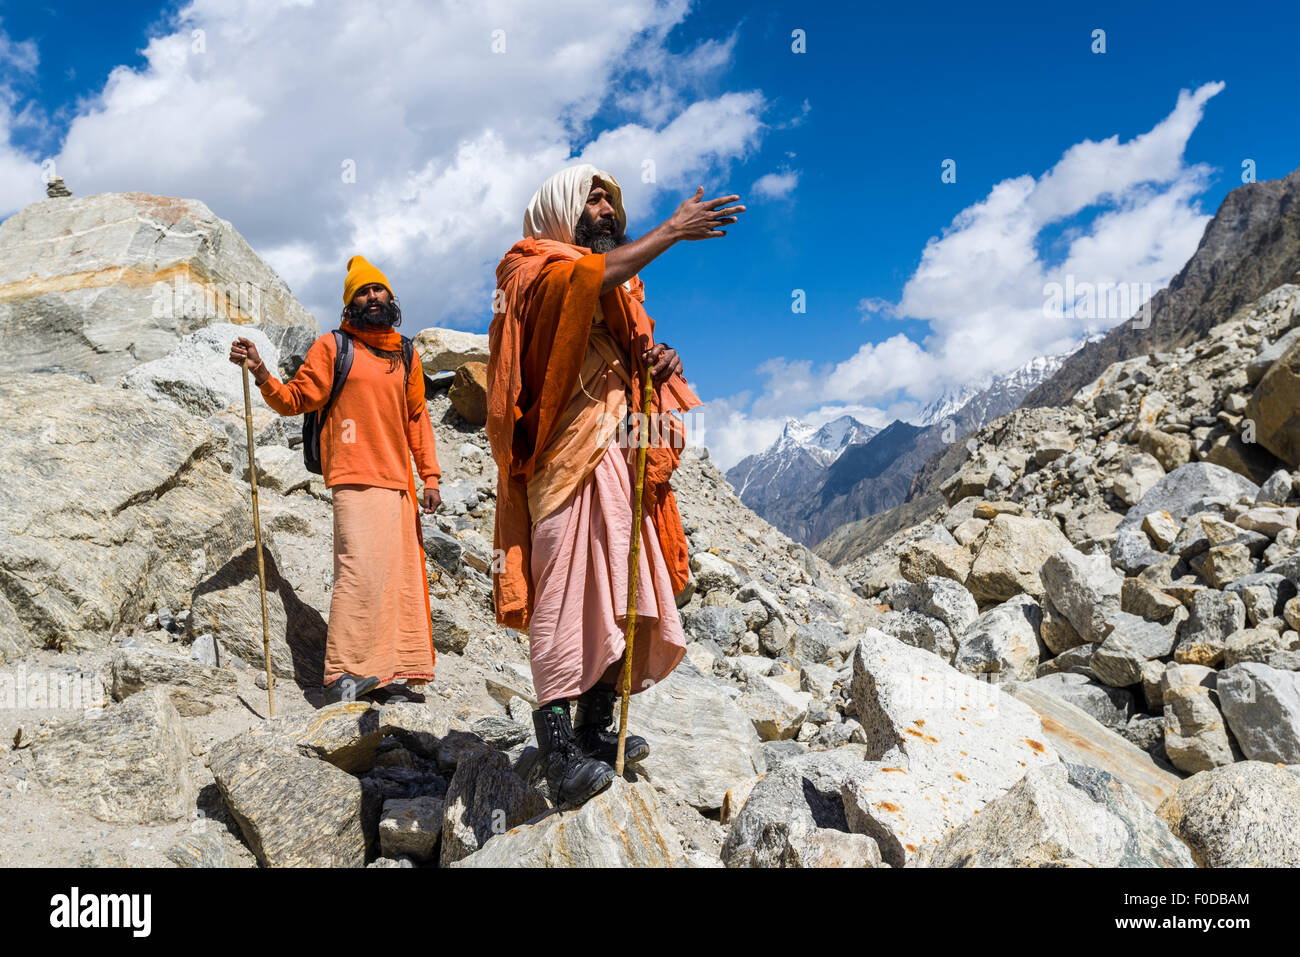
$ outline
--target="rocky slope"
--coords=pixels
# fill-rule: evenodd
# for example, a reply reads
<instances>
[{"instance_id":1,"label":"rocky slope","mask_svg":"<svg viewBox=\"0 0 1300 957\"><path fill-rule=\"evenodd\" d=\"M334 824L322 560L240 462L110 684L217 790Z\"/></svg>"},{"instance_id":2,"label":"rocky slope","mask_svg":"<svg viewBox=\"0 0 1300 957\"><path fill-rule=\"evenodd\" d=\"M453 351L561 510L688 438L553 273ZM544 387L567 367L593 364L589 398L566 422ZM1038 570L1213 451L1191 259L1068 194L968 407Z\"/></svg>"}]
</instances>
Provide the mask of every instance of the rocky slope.
<instances>
[{"instance_id":1,"label":"rocky slope","mask_svg":"<svg viewBox=\"0 0 1300 957\"><path fill-rule=\"evenodd\" d=\"M1224 729L1210 720L1230 676L1210 692L1201 673L1214 642L1183 621L1223 623L1236 593L1184 582L1181 568L1114 591L1109 538L1131 542L1057 486L1074 450L1033 469L987 437L955 489L986 481L942 517L881 557L899 570L886 580L843 574L748 511L702 449L688 452L674 480L688 534L693 580L680 600L689 654L670 678L633 698L632 726L651 741L651 758L582 809L557 807L534 771L527 637L494 625L489 600L495 473L482 430L466 418L483 343L429 329L419 339L429 374L457 365L458 397L436 391L429 400L444 476L444 507L423 527L439 674L424 697L393 687L380 700L321 707L317 687L331 580L330 493L302 468L291 424L258 405L254 418L267 565L277 717L267 721L258 594L242 448L242 392L221 347L238 331L276 343L255 321L197 327L160 354L89 383L78 371L0 373L3 460L19 496L0 512L0 688L5 751L0 752L0 834L9 864L185 866L867 866L1050 864L1177 866L1300 862L1296 776L1263 760L1217 765L1186 782L1129 718L1153 707L1143 685L1113 688L1073 668L1121 667L1176 624L1174 663L1160 672L1165 717L1188 752L1221 758ZM1181 543L1201 569L1277 559L1288 545L1281 500L1255 517L1270 533L1244 528L1240 479L1224 479L1225 500L1164 505L1190 535ZM1274 671L1284 666L1286 629L1274 630L1266 579L1241 592L1264 638L1224 643ZM1077 420L1134 414L1127 400L1097 398L1128 388L1129 374L1079 408L1059 413L1054 427L1073 436ZM1098 450L1087 465L1093 480L1135 494L1148 473L1134 466L1129 480ZM1280 323L1278 307L1248 318L1224 339L1235 351ZM76 208L44 204L23 214L56 235ZM141 249L122 249L114 267L130 271ZM1256 744L1224 707L1240 748ZM1216 516L1248 537L1221 541ZM1065 502L1067 520L1029 515ZM981 522L974 550L956 544ZM14 253L0 230L0 264ZM1264 486L1282 498L1280 478Z\"/></svg>"},{"instance_id":2,"label":"rocky slope","mask_svg":"<svg viewBox=\"0 0 1300 957\"><path fill-rule=\"evenodd\" d=\"M1023 398L1024 407L1066 406L1079 389L1098 378L1109 365L1119 360L1165 351L1192 343L1203 337L1209 329L1275 287L1291 281L1300 270L1300 220L1296 200L1300 177L1299 169L1281 180L1244 185L1229 193L1207 227L1197 251L1167 288L1153 296L1149 320L1123 322L1098 340L1088 342L1065 361L1061 369ZM867 519L842 525L815 546L819 554L836 565L850 562L881 546L890 536L911 527L935 511L944 501L938 487L964 462L969 429L957 429L956 441L938 447L914 474L904 503Z\"/></svg>"},{"instance_id":3,"label":"rocky slope","mask_svg":"<svg viewBox=\"0 0 1300 957\"><path fill-rule=\"evenodd\" d=\"M1230 191L1206 229L1196 252L1165 290L1156 293L1151 303L1150 322L1126 322L1111 330L1102 340L1087 346L1068 360L1062 371L1025 396L1025 406L1059 406L1068 403L1071 397L1113 362L1140 354L1169 351L1197 340L1213 326L1268 291L1290 280L1300 269L1300 168L1282 179L1245 184Z\"/></svg>"},{"instance_id":4,"label":"rocky slope","mask_svg":"<svg viewBox=\"0 0 1300 957\"><path fill-rule=\"evenodd\" d=\"M1300 360L1300 286L1287 284L1270 291L1187 347L1117 363L1074 396L1067 408L1022 408L974 433L963 466L941 485L947 501L932 518L842 568L862 593L889 607L881 630L939 654L959 669L991 682L1068 701L1145 750L1162 766L1188 775L1250 761L1300 764L1300 568L1295 521L1300 514L1300 424L1294 417L1300 382L1292 370Z\"/></svg>"}]
</instances>

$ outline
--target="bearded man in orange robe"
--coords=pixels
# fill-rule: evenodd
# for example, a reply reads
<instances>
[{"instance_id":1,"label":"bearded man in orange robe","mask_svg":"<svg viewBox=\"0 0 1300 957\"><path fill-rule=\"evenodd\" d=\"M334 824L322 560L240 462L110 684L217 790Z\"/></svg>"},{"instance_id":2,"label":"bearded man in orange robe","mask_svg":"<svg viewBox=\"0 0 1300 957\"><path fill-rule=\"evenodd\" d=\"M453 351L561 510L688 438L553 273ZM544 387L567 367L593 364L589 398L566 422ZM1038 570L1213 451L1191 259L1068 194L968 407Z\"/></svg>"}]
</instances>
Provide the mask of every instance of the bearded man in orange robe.
<instances>
[{"instance_id":1,"label":"bearded man in orange robe","mask_svg":"<svg viewBox=\"0 0 1300 957\"><path fill-rule=\"evenodd\" d=\"M679 241L722 237L744 206L727 206L739 197L725 196L704 203L702 187L659 226L635 241L628 241L621 189L614 177L587 164L564 169L542 184L524 213L523 238L509 250L497 268L498 293L489 342L487 431L499 474L494 546L501 559L493 584L497 621L528 632L534 685L539 708L534 714L541 764L559 801L578 805L611 783L618 736L610 728L624 658L637 442L648 445L630 690L643 691L669 675L685 654L685 639L674 599L690 578L685 536L669 480L679 460L685 434L677 414L701 404L684 379L676 350L655 341L639 271ZM647 367L655 385L649 420L631 425L629 415L640 410L643 375ZM625 758L636 763L650 754L645 738L628 735ZM576 715L570 717L569 700L578 699Z\"/></svg>"},{"instance_id":2,"label":"bearded man in orange robe","mask_svg":"<svg viewBox=\"0 0 1300 957\"><path fill-rule=\"evenodd\" d=\"M295 376L283 383L269 371L252 342L243 336L231 344L230 361L247 366L268 405L279 414L292 417L329 407L321 426L321 463L325 485L330 488L333 508L334 571L325 655L323 697L328 703L355 699L392 682L404 679L406 689L416 692L434 677L435 653L433 649L427 577L421 540L420 511L431 513L441 504L436 444L426 405L423 371L418 353L412 350L410 369L405 368L400 308L385 275L360 255L348 259L340 329L353 340L353 362L336 400L331 399L337 349L334 333L325 333L313 343ZM413 457L425 487L417 499L411 464Z\"/></svg>"}]
</instances>

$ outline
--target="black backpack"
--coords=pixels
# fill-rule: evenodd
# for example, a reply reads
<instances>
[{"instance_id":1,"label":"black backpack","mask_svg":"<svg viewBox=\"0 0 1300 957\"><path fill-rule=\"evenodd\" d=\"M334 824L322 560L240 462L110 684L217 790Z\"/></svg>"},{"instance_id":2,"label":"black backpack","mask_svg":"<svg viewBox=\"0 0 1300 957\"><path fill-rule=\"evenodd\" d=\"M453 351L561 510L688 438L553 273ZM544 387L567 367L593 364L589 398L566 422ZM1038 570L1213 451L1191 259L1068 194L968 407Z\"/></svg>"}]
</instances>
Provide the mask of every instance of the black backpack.
<instances>
[{"instance_id":1,"label":"black backpack","mask_svg":"<svg viewBox=\"0 0 1300 957\"><path fill-rule=\"evenodd\" d=\"M333 331L336 345L336 357L330 398L320 410L306 413L303 418L302 439L304 463L307 470L315 474L322 474L320 436L325 418L347 379L353 360L353 336L339 328ZM401 336L401 348L405 374L404 382L408 381L414 354L414 348L411 338Z\"/></svg>"}]
</instances>

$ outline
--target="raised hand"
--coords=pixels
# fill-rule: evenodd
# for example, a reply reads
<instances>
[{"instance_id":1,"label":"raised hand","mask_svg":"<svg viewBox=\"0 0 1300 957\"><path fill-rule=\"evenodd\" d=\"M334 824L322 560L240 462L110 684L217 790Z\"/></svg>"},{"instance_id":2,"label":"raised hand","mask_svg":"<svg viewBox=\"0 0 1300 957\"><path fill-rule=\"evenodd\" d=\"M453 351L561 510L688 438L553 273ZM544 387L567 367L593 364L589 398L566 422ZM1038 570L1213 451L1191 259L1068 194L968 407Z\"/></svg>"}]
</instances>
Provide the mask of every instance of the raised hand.
<instances>
[{"instance_id":1,"label":"raised hand","mask_svg":"<svg viewBox=\"0 0 1300 957\"><path fill-rule=\"evenodd\" d=\"M723 196L707 201L702 200L704 193L702 185L694 195L683 202L668 221L677 239L696 240L726 236L726 232L722 227L737 223L739 214L747 210L744 205L730 206L725 205L740 199L738 195Z\"/></svg>"}]
</instances>

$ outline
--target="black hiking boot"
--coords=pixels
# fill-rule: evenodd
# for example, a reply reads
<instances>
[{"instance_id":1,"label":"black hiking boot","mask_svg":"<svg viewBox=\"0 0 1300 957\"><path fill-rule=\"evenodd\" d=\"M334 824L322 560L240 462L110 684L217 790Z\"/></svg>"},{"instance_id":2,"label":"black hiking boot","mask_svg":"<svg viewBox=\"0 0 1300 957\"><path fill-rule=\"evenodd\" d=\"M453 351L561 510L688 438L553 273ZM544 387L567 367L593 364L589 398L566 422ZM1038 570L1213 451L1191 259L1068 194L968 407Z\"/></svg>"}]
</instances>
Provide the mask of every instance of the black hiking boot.
<instances>
[{"instance_id":1,"label":"black hiking boot","mask_svg":"<svg viewBox=\"0 0 1300 957\"><path fill-rule=\"evenodd\" d=\"M579 745L585 754L613 765L616 761L618 738L617 727L611 731L610 726L613 721L616 692L615 687L597 684L580 696L574 717L575 733ZM625 763L630 764L644 760L650 753L648 742L643 738L628 732L625 742Z\"/></svg>"},{"instance_id":2,"label":"black hiking boot","mask_svg":"<svg viewBox=\"0 0 1300 957\"><path fill-rule=\"evenodd\" d=\"M379 680L377 676L359 677L348 674L344 674L332 684L324 687L324 698L326 705L346 701L355 701L361 696L371 691L379 685Z\"/></svg>"},{"instance_id":3,"label":"black hiking boot","mask_svg":"<svg viewBox=\"0 0 1300 957\"><path fill-rule=\"evenodd\" d=\"M567 704L549 704L532 713L539 747L538 759L557 804L580 805L607 787L615 776L614 769L606 763L584 755L575 740Z\"/></svg>"}]
</instances>

